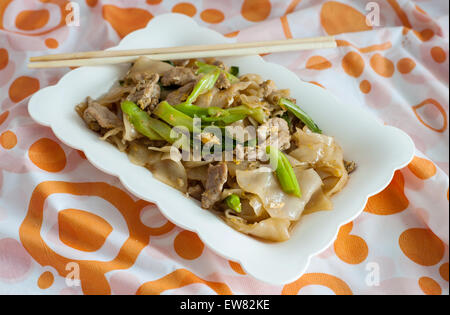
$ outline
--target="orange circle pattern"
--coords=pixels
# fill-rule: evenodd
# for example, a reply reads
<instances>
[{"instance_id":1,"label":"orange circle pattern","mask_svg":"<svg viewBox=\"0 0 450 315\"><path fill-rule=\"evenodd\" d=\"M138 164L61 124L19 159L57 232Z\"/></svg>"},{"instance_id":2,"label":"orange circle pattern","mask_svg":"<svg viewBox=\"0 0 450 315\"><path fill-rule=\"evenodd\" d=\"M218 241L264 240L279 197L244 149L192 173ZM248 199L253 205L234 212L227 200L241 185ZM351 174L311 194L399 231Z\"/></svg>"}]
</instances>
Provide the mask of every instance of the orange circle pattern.
<instances>
[{"instance_id":1,"label":"orange circle pattern","mask_svg":"<svg viewBox=\"0 0 450 315\"><path fill-rule=\"evenodd\" d=\"M3 148L7 150L13 149L16 146L17 142L17 137L13 131L7 130L0 135L0 143Z\"/></svg>"},{"instance_id":2,"label":"orange circle pattern","mask_svg":"<svg viewBox=\"0 0 450 315\"><path fill-rule=\"evenodd\" d=\"M242 16L249 21L254 22L260 22L268 18L271 12L271 2L268 0L245 0L242 6L241 11Z\"/></svg>"},{"instance_id":3,"label":"orange circle pattern","mask_svg":"<svg viewBox=\"0 0 450 315\"><path fill-rule=\"evenodd\" d=\"M9 96L12 101L17 103L21 101L39 90L40 86L39 80L31 77L26 76L22 76L13 81L9 89Z\"/></svg>"},{"instance_id":4,"label":"orange circle pattern","mask_svg":"<svg viewBox=\"0 0 450 315\"><path fill-rule=\"evenodd\" d=\"M402 59L398 61L397 66L398 71L403 74L407 74L413 71L413 70L416 66L416 62L410 58L402 58Z\"/></svg>"},{"instance_id":5,"label":"orange circle pattern","mask_svg":"<svg viewBox=\"0 0 450 315\"><path fill-rule=\"evenodd\" d=\"M207 23L213 24L217 24L223 22L225 18L225 17L224 13L218 10L214 9L207 9L202 12L200 16L201 16L201 19Z\"/></svg>"},{"instance_id":6,"label":"orange circle pattern","mask_svg":"<svg viewBox=\"0 0 450 315\"><path fill-rule=\"evenodd\" d=\"M334 244L334 249L336 254L340 259L346 263L354 265L362 263L367 258L369 251L368 245L361 237L354 235L349 235L353 227L353 223L351 222L340 229L338 236Z\"/></svg>"},{"instance_id":7,"label":"orange circle pattern","mask_svg":"<svg viewBox=\"0 0 450 315\"><path fill-rule=\"evenodd\" d=\"M184 2L183 3L179 3L173 7L172 12L177 13L184 14L188 16L192 17L196 15L197 11L196 7L193 4Z\"/></svg>"},{"instance_id":8,"label":"orange circle pattern","mask_svg":"<svg viewBox=\"0 0 450 315\"><path fill-rule=\"evenodd\" d=\"M6 111L1 114L0 115L0 125L1 125L5 122L9 115L9 111Z\"/></svg>"},{"instance_id":9,"label":"orange circle pattern","mask_svg":"<svg viewBox=\"0 0 450 315\"><path fill-rule=\"evenodd\" d=\"M98 1L99 0L86 0L86 4L91 7L95 7L97 5Z\"/></svg>"},{"instance_id":10,"label":"orange circle pattern","mask_svg":"<svg viewBox=\"0 0 450 315\"><path fill-rule=\"evenodd\" d=\"M39 288L43 290L47 289L51 287L54 281L54 275L49 271L47 271L40 275L40 276L37 283Z\"/></svg>"},{"instance_id":11,"label":"orange circle pattern","mask_svg":"<svg viewBox=\"0 0 450 315\"><path fill-rule=\"evenodd\" d=\"M392 77L395 71L395 67L392 61L385 57L380 54L376 53L378 54L373 55L370 61L371 66L374 71L381 76L386 77Z\"/></svg>"},{"instance_id":12,"label":"orange circle pattern","mask_svg":"<svg viewBox=\"0 0 450 315\"><path fill-rule=\"evenodd\" d=\"M421 289L426 295L440 295L442 294L442 290L440 286L436 281L431 278L427 277L421 277L418 282Z\"/></svg>"},{"instance_id":13,"label":"orange circle pattern","mask_svg":"<svg viewBox=\"0 0 450 315\"><path fill-rule=\"evenodd\" d=\"M433 47L430 52L433 59L436 63L440 63L440 64L445 62L447 58L446 52L440 47Z\"/></svg>"},{"instance_id":14,"label":"orange circle pattern","mask_svg":"<svg viewBox=\"0 0 450 315\"><path fill-rule=\"evenodd\" d=\"M43 27L48 23L50 18L50 14L48 10L24 10L17 15L15 22L17 28L23 31L31 31L39 29Z\"/></svg>"},{"instance_id":15,"label":"orange circle pattern","mask_svg":"<svg viewBox=\"0 0 450 315\"><path fill-rule=\"evenodd\" d=\"M59 47L59 44L57 40L53 38L49 38L45 40L45 43L47 47L51 49L55 49Z\"/></svg>"},{"instance_id":16,"label":"orange circle pattern","mask_svg":"<svg viewBox=\"0 0 450 315\"><path fill-rule=\"evenodd\" d=\"M362 57L357 53L352 51L352 52L347 53L344 57L342 61L342 66L344 70L349 76L357 78L363 73L365 67L365 63Z\"/></svg>"},{"instance_id":17,"label":"orange circle pattern","mask_svg":"<svg viewBox=\"0 0 450 315\"><path fill-rule=\"evenodd\" d=\"M181 231L176 237L174 241L174 248L177 254L184 259L189 260L193 260L201 256L204 249L204 245L197 235L198 234L188 231Z\"/></svg>"},{"instance_id":18,"label":"orange circle pattern","mask_svg":"<svg viewBox=\"0 0 450 315\"><path fill-rule=\"evenodd\" d=\"M432 177L436 174L437 170L435 164L430 161L426 159L415 156L413 160L408 166L409 169L414 175L423 180L426 180Z\"/></svg>"},{"instance_id":19,"label":"orange circle pattern","mask_svg":"<svg viewBox=\"0 0 450 315\"><path fill-rule=\"evenodd\" d=\"M3 48L0 48L0 70L3 70L8 65L9 59L9 55L7 50Z\"/></svg>"},{"instance_id":20,"label":"orange circle pattern","mask_svg":"<svg viewBox=\"0 0 450 315\"><path fill-rule=\"evenodd\" d=\"M320 14L321 24L327 34L332 35L337 35L343 33L349 33L354 32L367 31L372 29L372 27L367 25L366 18L365 14L364 14L350 6L336 1L327 1L322 6Z\"/></svg>"},{"instance_id":21,"label":"orange circle pattern","mask_svg":"<svg viewBox=\"0 0 450 315\"><path fill-rule=\"evenodd\" d=\"M441 276L444 280L448 282L449 280L449 262L442 264L439 270L439 272Z\"/></svg>"},{"instance_id":22,"label":"orange circle pattern","mask_svg":"<svg viewBox=\"0 0 450 315\"><path fill-rule=\"evenodd\" d=\"M328 69L332 67L332 63L328 60L325 58L321 56L313 56L309 58L306 64L306 68L312 70L323 70Z\"/></svg>"},{"instance_id":23,"label":"orange circle pattern","mask_svg":"<svg viewBox=\"0 0 450 315\"><path fill-rule=\"evenodd\" d=\"M443 243L431 230L416 228L412 228L402 233L399 239L400 248L407 257L416 263L423 266L433 266L439 263L442 259L444 255L445 247Z\"/></svg>"},{"instance_id":24,"label":"orange circle pattern","mask_svg":"<svg viewBox=\"0 0 450 315\"><path fill-rule=\"evenodd\" d=\"M30 147L28 151L28 155L31 161L38 167L43 170L50 172L58 172L64 169L66 165L66 156L64 151L59 144L52 140L47 138L42 138L33 143Z\"/></svg>"},{"instance_id":25,"label":"orange circle pattern","mask_svg":"<svg viewBox=\"0 0 450 315\"><path fill-rule=\"evenodd\" d=\"M363 80L360 84L360 89L362 93L366 94L370 93L372 88L371 83L367 80Z\"/></svg>"},{"instance_id":26,"label":"orange circle pattern","mask_svg":"<svg viewBox=\"0 0 450 315\"><path fill-rule=\"evenodd\" d=\"M377 215L392 215L403 211L407 209L409 205L409 201L406 196L404 191L404 187L405 183L404 177L400 171L396 171L394 175L393 179L389 185L380 193L370 198L369 199L366 206L365 211Z\"/></svg>"}]
</instances>

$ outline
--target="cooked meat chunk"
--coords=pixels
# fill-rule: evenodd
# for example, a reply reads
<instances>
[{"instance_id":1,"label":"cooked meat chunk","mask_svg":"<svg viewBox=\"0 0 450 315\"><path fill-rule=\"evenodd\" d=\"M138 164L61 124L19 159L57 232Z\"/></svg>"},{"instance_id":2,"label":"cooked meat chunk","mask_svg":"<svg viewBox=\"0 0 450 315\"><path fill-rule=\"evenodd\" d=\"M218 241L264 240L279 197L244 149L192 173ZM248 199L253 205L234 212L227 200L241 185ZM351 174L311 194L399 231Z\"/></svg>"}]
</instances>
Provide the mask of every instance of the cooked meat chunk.
<instances>
[{"instance_id":1,"label":"cooked meat chunk","mask_svg":"<svg viewBox=\"0 0 450 315\"><path fill-rule=\"evenodd\" d=\"M188 191L189 196L193 197L195 199L200 201L202 198L202 194L204 190L200 184L196 184L196 185L188 187Z\"/></svg>"},{"instance_id":2,"label":"cooked meat chunk","mask_svg":"<svg viewBox=\"0 0 450 315\"><path fill-rule=\"evenodd\" d=\"M261 86L261 87L263 91L263 97L265 97L265 98L272 94L276 89L276 86L274 82L275 81L269 80L265 81Z\"/></svg>"},{"instance_id":3,"label":"cooked meat chunk","mask_svg":"<svg viewBox=\"0 0 450 315\"><path fill-rule=\"evenodd\" d=\"M355 171L357 167L356 163L353 161L345 161L344 159L344 165L346 169L348 174L349 174Z\"/></svg>"},{"instance_id":4,"label":"cooked meat chunk","mask_svg":"<svg viewBox=\"0 0 450 315\"><path fill-rule=\"evenodd\" d=\"M153 73L150 75L146 76L136 84L132 91L126 99L134 102L143 109L150 107L149 109L153 110L155 106L159 103L159 101L161 90L158 84L159 79L159 75L157 73Z\"/></svg>"},{"instance_id":5,"label":"cooked meat chunk","mask_svg":"<svg viewBox=\"0 0 450 315\"><path fill-rule=\"evenodd\" d=\"M212 165L209 166L208 171L206 184L206 188L205 192L203 192L201 200L202 204L202 208L206 209L210 209L214 204L220 200L222 190L224 185L227 180L228 172L227 164L222 162L214 166Z\"/></svg>"},{"instance_id":6,"label":"cooked meat chunk","mask_svg":"<svg viewBox=\"0 0 450 315\"><path fill-rule=\"evenodd\" d=\"M212 63L212 64L222 69L222 70L226 70L226 66L225 65L222 61L218 60L217 60Z\"/></svg>"},{"instance_id":7,"label":"cooked meat chunk","mask_svg":"<svg viewBox=\"0 0 450 315\"><path fill-rule=\"evenodd\" d=\"M196 76L191 68L178 67L174 67L163 75L161 79L161 82L163 86L169 86L174 85L183 86L192 81L196 80Z\"/></svg>"},{"instance_id":8,"label":"cooked meat chunk","mask_svg":"<svg viewBox=\"0 0 450 315\"><path fill-rule=\"evenodd\" d=\"M278 90L274 91L266 97L267 101L272 104L274 105L278 105L279 100L282 98L286 98L292 100L295 104L295 100L290 98L290 90L288 89L284 89L282 90Z\"/></svg>"},{"instance_id":9,"label":"cooked meat chunk","mask_svg":"<svg viewBox=\"0 0 450 315\"><path fill-rule=\"evenodd\" d=\"M192 91L195 85L195 81L193 81L168 94L166 100L169 104L174 105L180 104L181 103L187 99Z\"/></svg>"},{"instance_id":10,"label":"cooked meat chunk","mask_svg":"<svg viewBox=\"0 0 450 315\"><path fill-rule=\"evenodd\" d=\"M146 71L142 72L132 72L130 71L123 80L126 85L133 85L137 84L141 81L146 80L148 80L153 76L154 72L150 72Z\"/></svg>"},{"instance_id":11,"label":"cooked meat chunk","mask_svg":"<svg viewBox=\"0 0 450 315\"><path fill-rule=\"evenodd\" d=\"M277 117L270 119L265 123L258 128L258 136L263 145L268 146L266 145L274 146L278 148L283 151L290 148L290 133L288 123L284 119Z\"/></svg>"},{"instance_id":12,"label":"cooked meat chunk","mask_svg":"<svg viewBox=\"0 0 450 315\"><path fill-rule=\"evenodd\" d=\"M190 60L188 59L181 59L179 60L173 60L172 63L176 66L182 67L186 67L189 64Z\"/></svg>"},{"instance_id":13,"label":"cooked meat chunk","mask_svg":"<svg viewBox=\"0 0 450 315\"><path fill-rule=\"evenodd\" d=\"M216 87L220 89L227 89L231 87L231 82L230 82L225 74L226 73L221 72L216 83Z\"/></svg>"},{"instance_id":14,"label":"cooked meat chunk","mask_svg":"<svg viewBox=\"0 0 450 315\"><path fill-rule=\"evenodd\" d=\"M83 114L83 118L86 123L89 127L91 129L98 132L101 128L110 129L122 126L121 120L111 111L107 107L103 106L89 98L87 99L88 105Z\"/></svg>"}]
</instances>

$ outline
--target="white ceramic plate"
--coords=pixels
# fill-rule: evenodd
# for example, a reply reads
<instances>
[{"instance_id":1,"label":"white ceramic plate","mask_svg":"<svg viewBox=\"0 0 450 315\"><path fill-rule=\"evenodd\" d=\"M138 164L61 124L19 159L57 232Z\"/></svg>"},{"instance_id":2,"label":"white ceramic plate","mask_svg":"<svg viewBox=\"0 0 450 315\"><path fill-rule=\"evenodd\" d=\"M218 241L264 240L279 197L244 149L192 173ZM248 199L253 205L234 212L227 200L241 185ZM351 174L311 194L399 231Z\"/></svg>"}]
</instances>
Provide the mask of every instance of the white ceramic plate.
<instances>
[{"instance_id":1,"label":"white ceramic plate","mask_svg":"<svg viewBox=\"0 0 450 315\"><path fill-rule=\"evenodd\" d=\"M405 166L411 161L414 151L413 142L405 133L395 128L384 126L368 113L355 105L342 103L326 90L311 84L303 82L293 73L281 66L266 62L258 56L222 59L229 65L238 65L242 73L258 73L266 79L273 79L278 87L291 89L292 95L314 119L327 135L334 136L343 148L347 159L357 161L358 167L345 189L333 199L334 211L320 212L304 216L296 226L289 241L282 243L265 243L235 231L210 212L203 210L195 201L188 199L179 192L153 178L151 173L129 162L127 156L108 143L99 140L98 135L90 131L75 112L74 106L89 96L100 97L127 71L128 65L93 67L84 67L71 71L63 77L57 85L43 89L32 96L29 105L29 113L38 123L51 127L56 136L67 145L83 151L89 161L102 171L118 177L127 189L140 198L157 203L163 214L172 222L186 229L196 232L206 245L221 256L240 263L248 274L260 280L273 284L283 284L291 282L300 277L307 267L311 257L327 248L334 240L340 226L352 220L361 213L368 198L384 189L390 182L396 170ZM215 31L200 27L191 19L175 13L155 17L146 28L132 33L125 37L118 46L111 49L126 49L222 43L230 41Z\"/></svg>"}]
</instances>

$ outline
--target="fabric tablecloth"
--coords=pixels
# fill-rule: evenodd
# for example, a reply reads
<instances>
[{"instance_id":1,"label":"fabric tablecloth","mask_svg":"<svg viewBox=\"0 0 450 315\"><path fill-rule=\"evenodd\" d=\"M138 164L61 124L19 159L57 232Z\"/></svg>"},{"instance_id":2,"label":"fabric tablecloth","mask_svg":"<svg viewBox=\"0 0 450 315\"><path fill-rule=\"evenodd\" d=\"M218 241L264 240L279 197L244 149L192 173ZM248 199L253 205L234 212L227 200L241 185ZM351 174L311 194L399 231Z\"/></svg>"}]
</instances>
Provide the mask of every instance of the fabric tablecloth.
<instances>
[{"instance_id":1,"label":"fabric tablecloth","mask_svg":"<svg viewBox=\"0 0 450 315\"><path fill-rule=\"evenodd\" d=\"M7 294L357 294L449 294L449 180L449 132L448 128L449 96L449 2L444 0L323 1L319 0L152 0L142 1L82 0L70 2L63 0L1 0L0 5L0 293ZM416 146L416 156L409 166L396 172L392 182L384 191L370 199L363 213L354 221L342 227L334 244L313 259L305 274L295 282L284 286L268 285L249 277L237 263L221 258L205 247L197 235L175 226L164 218L156 206L138 199L126 191L117 178L104 174L89 163L82 153L61 143L49 128L38 125L28 116L27 105L30 95L42 88L54 84L71 69L29 70L26 66L28 57L42 54L104 49L116 45L127 33L143 27L155 16L169 12L178 12L191 16L201 25L218 31L239 42L336 35L339 47L335 49L265 55L265 60L287 66L302 79L327 89L343 100L364 107L385 124L398 127L410 135Z\"/></svg>"}]
</instances>

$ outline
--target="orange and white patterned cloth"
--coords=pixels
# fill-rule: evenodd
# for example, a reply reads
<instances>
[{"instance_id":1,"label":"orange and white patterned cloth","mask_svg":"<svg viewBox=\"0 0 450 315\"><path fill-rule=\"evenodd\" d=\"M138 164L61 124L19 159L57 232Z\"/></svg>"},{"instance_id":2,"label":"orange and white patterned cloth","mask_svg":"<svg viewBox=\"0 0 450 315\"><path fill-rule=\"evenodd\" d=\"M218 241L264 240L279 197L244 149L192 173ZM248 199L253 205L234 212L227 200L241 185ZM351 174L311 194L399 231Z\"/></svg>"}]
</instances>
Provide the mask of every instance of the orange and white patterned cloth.
<instances>
[{"instance_id":1,"label":"orange and white patterned cloth","mask_svg":"<svg viewBox=\"0 0 450 315\"><path fill-rule=\"evenodd\" d=\"M0 293L49 294L307 294L315 293L354 294L449 294L449 212L448 208L449 136L448 124L449 108L449 2L440 0L325 1L321 0L122 0L78 0L69 5L67 0L0 0ZM363 106L386 124L396 126L409 134L417 145L416 157L408 167L396 172L393 181L384 191L370 199L363 214L354 221L342 227L334 244L312 260L306 274L287 286L275 286L262 283L247 276L239 265L219 257L206 247L195 234L175 226L163 217L156 206L138 199L127 192L117 179L99 171L86 160L83 153L68 147L56 139L51 130L35 123L26 112L29 96L41 88L54 84L71 69L29 70L26 66L28 57L42 54L105 49L117 44L121 37L145 25L153 16L169 12L178 12L191 16L202 25L223 33L239 42L305 37L332 34L337 36L339 49L266 55L264 59L286 66L303 79L327 89L345 101ZM366 16L377 22L379 12L379 25L367 26ZM79 18L79 26L66 24L72 17ZM73 281L79 271L80 285Z\"/></svg>"}]
</instances>

